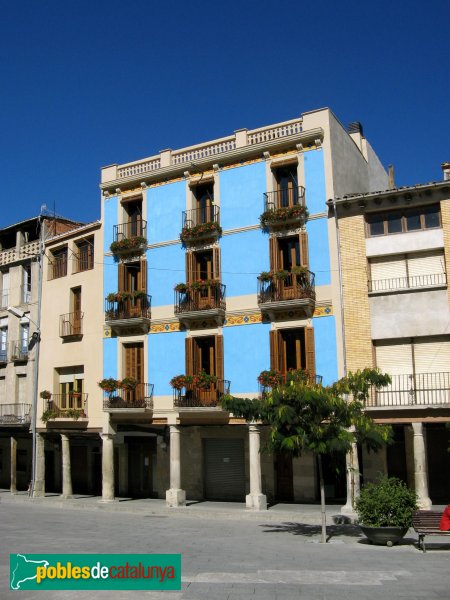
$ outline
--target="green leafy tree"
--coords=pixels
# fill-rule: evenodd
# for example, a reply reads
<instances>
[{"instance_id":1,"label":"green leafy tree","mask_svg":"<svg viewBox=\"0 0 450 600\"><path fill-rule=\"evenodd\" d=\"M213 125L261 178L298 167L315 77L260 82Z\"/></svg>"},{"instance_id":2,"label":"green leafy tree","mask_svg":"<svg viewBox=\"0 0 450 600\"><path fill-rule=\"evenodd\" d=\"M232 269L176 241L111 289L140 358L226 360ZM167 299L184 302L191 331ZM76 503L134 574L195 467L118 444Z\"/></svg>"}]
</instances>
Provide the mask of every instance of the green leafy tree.
<instances>
[{"instance_id":1,"label":"green leafy tree","mask_svg":"<svg viewBox=\"0 0 450 600\"><path fill-rule=\"evenodd\" d=\"M351 451L353 441L365 442L369 450L376 450L383 444L389 441L391 433L390 427L378 425L364 412L364 405L373 386L378 389L390 383L390 377L381 373L375 369L367 369L351 374L330 386L325 387L310 380L291 380L288 384L276 386L268 393L263 394L260 399L248 399L226 396L222 397L222 407L236 416L244 418L249 422L256 421L268 426L270 431L268 441L262 451L277 452L287 452L296 458L306 451L312 452L318 459L322 514L322 542L326 542L326 519L324 485L322 466L322 456Z\"/></svg>"}]
</instances>

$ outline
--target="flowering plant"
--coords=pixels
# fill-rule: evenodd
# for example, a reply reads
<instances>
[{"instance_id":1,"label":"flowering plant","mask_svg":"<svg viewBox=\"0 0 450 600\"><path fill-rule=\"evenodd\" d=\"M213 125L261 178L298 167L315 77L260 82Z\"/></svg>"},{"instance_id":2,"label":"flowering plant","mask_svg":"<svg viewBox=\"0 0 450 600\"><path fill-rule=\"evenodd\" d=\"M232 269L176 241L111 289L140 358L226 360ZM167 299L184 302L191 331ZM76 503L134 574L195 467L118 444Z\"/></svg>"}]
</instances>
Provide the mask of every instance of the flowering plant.
<instances>
[{"instance_id":1,"label":"flowering plant","mask_svg":"<svg viewBox=\"0 0 450 600\"><path fill-rule=\"evenodd\" d=\"M187 291L188 287L186 283L179 283L174 286L174 290L181 293L185 293Z\"/></svg>"},{"instance_id":2,"label":"flowering plant","mask_svg":"<svg viewBox=\"0 0 450 600\"><path fill-rule=\"evenodd\" d=\"M107 378L98 382L99 387L108 393L112 393L118 389L119 385L119 381L113 378Z\"/></svg>"},{"instance_id":3,"label":"flowering plant","mask_svg":"<svg viewBox=\"0 0 450 600\"><path fill-rule=\"evenodd\" d=\"M306 207L301 205L294 205L296 206L278 208L274 210L265 210L260 216L260 222L262 227L265 228L276 225L281 225L285 222L295 220L300 220L305 223L308 217L308 212Z\"/></svg>"},{"instance_id":4,"label":"flowering plant","mask_svg":"<svg viewBox=\"0 0 450 600\"><path fill-rule=\"evenodd\" d=\"M135 387L136 389L138 383L136 379L131 377L127 377L118 382L118 387L128 390L135 390Z\"/></svg>"},{"instance_id":5,"label":"flowering plant","mask_svg":"<svg viewBox=\"0 0 450 600\"><path fill-rule=\"evenodd\" d=\"M217 376L206 373L203 369L193 377L193 384L196 388L207 390L205 389L210 389L211 385L217 383Z\"/></svg>"},{"instance_id":6,"label":"flowering plant","mask_svg":"<svg viewBox=\"0 0 450 600\"><path fill-rule=\"evenodd\" d=\"M258 276L259 280L263 282L267 282L272 281L272 273L268 271L264 271Z\"/></svg>"},{"instance_id":7,"label":"flowering plant","mask_svg":"<svg viewBox=\"0 0 450 600\"><path fill-rule=\"evenodd\" d=\"M186 225L184 226L180 235L180 240L184 243L188 241L194 241L211 235L215 235L222 236L222 229L218 223L214 221L208 221L210 222L203 223L190 227Z\"/></svg>"},{"instance_id":8,"label":"flowering plant","mask_svg":"<svg viewBox=\"0 0 450 600\"><path fill-rule=\"evenodd\" d=\"M49 400L51 398L52 394L50 391L46 390L45 390L41 392L40 393L40 397L43 399Z\"/></svg>"},{"instance_id":9,"label":"flowering plant","mask_svg":"<svg viewBox=\"0 0 450 600\"><path fill-rule=\"evenodd\" d=\"M193 377L188 375L181 374L181 375L174 376L170 381L170 385L175 389L180 390L193 382Z\"/></svg>"},{"instance_id":10,"label":"flowering plant","mask_svg":"<svg viewBox=\"0 0 450 600\"><path fill-rule=\"evenodd\" d=\"M136 252L143 251L143 247L147 245L147 239L142 236L133 236L133 237L121 239L122 240L114 241L110 246L110 250L113 254L116 253L132 253Z\"/></svg>"},{"instance_id":11,"label":"flowering plant","mask_svg":"<svg viewBox=\"0 0 450 600\"><path fill-rule=\"evenodd\" d=\"M291 369L287 372L286 379L286 383L298 383L305 384L311 382L312 376L310 372L306 370L302 369Z\"/></svg>"},{"instance_id":12,"label":"flowering plant","mask_svg":"<svg viewBox=\"0 0 450 600\"><path fill-rule=\"evenodd\" d=\"M283 379L282 375L279 371L273 370L265 370L260 373L257 379L258 383L264 387L268 387L273 388L278 386L282 383Z\"/></svg>"}]
</instances>

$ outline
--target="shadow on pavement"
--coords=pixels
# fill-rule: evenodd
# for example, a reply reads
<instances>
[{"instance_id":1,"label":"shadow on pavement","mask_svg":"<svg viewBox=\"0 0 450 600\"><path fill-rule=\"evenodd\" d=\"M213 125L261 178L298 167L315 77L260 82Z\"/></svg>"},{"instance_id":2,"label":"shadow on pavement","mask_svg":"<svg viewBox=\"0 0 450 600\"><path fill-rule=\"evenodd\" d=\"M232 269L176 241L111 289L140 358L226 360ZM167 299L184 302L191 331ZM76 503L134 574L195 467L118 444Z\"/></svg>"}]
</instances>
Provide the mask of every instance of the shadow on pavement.
<instances>
[{"instance_id":1,"label":"shadow on pavement","mask_svg":"<svg viewBox=\"0 0 450 600\"><path fill-rule=\"evenodd\" d=\"M299 535L309 537L317 536L321 534L321 525L310 525L302 523L285 522L287 523L275 524L264 524L260 526L266 528L263 533L288 533L294 535ZM357 538L361 538L363 534L360 529L359 526L351 524L337 524L333 525L327 525L327 541L333 537L342 536Z\"/></svg>"}]
</instances>

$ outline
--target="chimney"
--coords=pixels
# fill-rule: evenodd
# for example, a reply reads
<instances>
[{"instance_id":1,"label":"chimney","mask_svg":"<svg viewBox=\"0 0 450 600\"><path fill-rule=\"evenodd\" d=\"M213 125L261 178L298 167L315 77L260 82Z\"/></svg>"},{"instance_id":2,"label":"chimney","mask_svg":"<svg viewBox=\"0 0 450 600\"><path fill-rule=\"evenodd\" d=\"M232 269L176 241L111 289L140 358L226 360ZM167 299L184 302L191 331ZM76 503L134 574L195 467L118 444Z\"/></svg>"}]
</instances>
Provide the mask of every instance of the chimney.
<instances>
[{"instance_id":1,"label":"chimney","mask_svg":"<svg viewBox=\"0 0 450 600\"><path fill-rule=\"evenodd\" d=\"M441 164L441 166L443 173L443 177L444 181L450 181L450 162L445 162Z\"/></svg>"},{"instance_id":2,"label":"chimney","mask_svg":"<svg viewBox=\"0 0 450 600\"><path fill-rule=\"evenodd\" d=\"M393 189L397 186L395 186L394 173L394 167L393 165L389 165L388 168L388 189Z\"/></svg>"}]
</instances>

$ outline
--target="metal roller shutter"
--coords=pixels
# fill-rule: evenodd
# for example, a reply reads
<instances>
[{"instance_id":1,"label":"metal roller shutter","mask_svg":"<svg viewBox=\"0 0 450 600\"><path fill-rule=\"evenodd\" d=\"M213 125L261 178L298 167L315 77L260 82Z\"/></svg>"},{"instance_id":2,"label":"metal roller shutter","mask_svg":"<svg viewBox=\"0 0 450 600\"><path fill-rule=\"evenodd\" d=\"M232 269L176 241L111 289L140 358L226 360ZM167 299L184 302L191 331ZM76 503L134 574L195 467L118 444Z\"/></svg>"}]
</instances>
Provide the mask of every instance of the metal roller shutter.
<instances>
[{"instance_id":1,"label":"metal roller shutter","mask_svg":"<svg viewBox=\"0 0 450 600\"><path fill-rule=\"evenodd\" d=\"M377 392L377 404L383 406L400 405L407 405L411 403L411 379L413 372L412 344L385 343L376 347L376 363L378 368L384 373L390 374L392 379L392 383L381 390Z\"/></svg>"},{"instance_id":2,"label":"metal roller shutter","mask_svg":"<svg viewBox=\"0 0 450 600\"><path fill-rule=\"evenodd\" d=\"M444 403L447 404L450 398L450 341L448 337L430 337L414 343L414 350L416 377L416 400L417 404L435 405Z\"/></svg>"},{"instance_id":3,"label":"metal roller shutter","mask_svg":"<svg viewBox=\"0 0 450 600\"><path fill-rule=\"evenodd\" d=\"M408 270L410 287L415 287L444 284L446 280L444 275L445 271L445 264L442 250L430 252L413 254L408 256Z\"/></svg>"},{"instance_id":4,"label":"metal roller shutter","mask_svg":"<svg viewBox=\"0 0 450 600\"><path fill-rule=\"evenodd\" d=\"M393 256L388 258L384 257L371 259L370 266L371 273L370 278L372 282L372 291L379 291L391 289L399 289L407 287L407 273L405 256Z\"/></svg>"},{"instance_id":5,"label":"metal roller shutter","mask_svg":"<svg viewBox=\"0 0 450 600\"><path fill-rule=\"evenodd\" d=\"M203 440L204 458L205 499L227 501L245 501L245 472L244 439L224 439L208 438Z\"/></svg>"}]
</instances>

